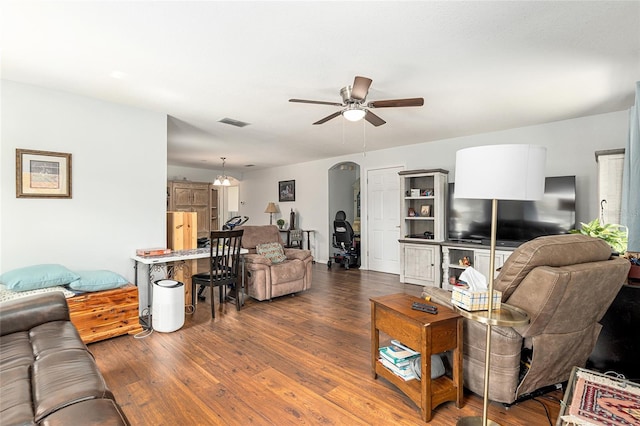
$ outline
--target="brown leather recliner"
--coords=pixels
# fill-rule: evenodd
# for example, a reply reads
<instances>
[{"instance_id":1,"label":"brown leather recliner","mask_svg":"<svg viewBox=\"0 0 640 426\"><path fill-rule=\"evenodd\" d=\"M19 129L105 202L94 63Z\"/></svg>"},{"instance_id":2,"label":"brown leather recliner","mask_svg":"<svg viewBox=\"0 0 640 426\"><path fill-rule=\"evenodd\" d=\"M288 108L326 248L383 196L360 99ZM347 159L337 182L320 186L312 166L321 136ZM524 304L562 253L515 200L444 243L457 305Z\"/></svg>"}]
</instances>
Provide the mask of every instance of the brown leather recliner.
<instances>
[{"instance_id":1,"label":"brown leather recliner","mask_svg":"<svg viewBox=\"0 0 640 426\"><path fill-rule=\"evenodd\" d=\"M250 252L244 255L245 267L245 282L247 286L249 296L258 300L269 300L276 297L302 291L311 287L313 257L309 250L289 248L283 248L286 259L280 263L274 263L262 255L256 253L256 245L276 242L284 246L279 230L275 225L265 225L263 226L243 226L236 228L244 230L242 246Z\"/></svg>"},{"instance_id":2,"label":"brown leather recliner","mask_svg":"<svg viewBox=\"0 0 640 426\"><path fill-rule=\"evenodd\" d=\"M540 237L527 242L515 250L504 264L494 282L494 289L502 292L502 302L525 310L530 316L529 324L517 327L492 327L489 400L511 404L520 396L546 386L558 384L568 380L573 366L584 367L595 345L602 327L599 323L624 282L630 266L628 260L611 256L611 247L602 240L579 234ZM483 395L484 383L485 337L486 325L466 319L464 323L463 367L464 385L476 394ZM434 302L450 306L451 293L443 289L427 288L426 293L431 295ZM521 364L522 353L530 361Z\"/></svg>"}]
</instances>

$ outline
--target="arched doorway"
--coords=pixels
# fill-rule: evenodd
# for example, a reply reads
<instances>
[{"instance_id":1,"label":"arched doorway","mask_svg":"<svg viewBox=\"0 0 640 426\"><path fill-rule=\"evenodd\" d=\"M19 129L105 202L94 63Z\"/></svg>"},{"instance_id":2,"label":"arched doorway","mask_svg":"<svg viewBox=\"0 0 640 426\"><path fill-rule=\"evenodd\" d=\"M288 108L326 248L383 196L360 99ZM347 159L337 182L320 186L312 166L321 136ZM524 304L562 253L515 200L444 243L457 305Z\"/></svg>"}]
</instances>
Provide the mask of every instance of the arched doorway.
<instances>
[{"instance_id":1,"label":"arched doorway","mask_svg":"<svg viewBox=\"0 0 640 426\"><path fill-rule=\"evenodd\" d=\"M360 194L361 189L360 178L360 168L359 164L352 162L341 162L329 168L328 173L328 227L329 243L328 245L329 251L328 255L330 259L334 253L334 248L332 244L333 226L333 221L337 212L341 210L345 212L347 220L351 223L356 233L360 232L361 215L360 202L361 197Z\"/></svg>"}]
</instances>

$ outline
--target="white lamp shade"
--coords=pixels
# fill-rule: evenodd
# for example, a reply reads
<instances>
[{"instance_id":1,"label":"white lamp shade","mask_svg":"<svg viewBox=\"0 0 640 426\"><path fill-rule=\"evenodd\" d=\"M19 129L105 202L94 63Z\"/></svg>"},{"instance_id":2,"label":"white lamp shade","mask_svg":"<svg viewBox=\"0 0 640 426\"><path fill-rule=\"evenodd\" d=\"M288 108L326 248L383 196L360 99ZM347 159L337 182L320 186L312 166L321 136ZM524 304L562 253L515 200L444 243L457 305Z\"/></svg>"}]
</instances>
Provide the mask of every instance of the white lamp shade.
<instances>
[{"instance_id":1,"label":"white lamp shade","mask_svg":"<svg viewBox=\"0 0 640 426\"><path fill-rule=\"evenodd\" d=\"M348 109L342 112L344 118L350 121L358 121L362 119L366 115L366 111L365 111L361 109Z\"/></svg>"},{"instance_id":2,"label":"white lamp shade","mask_svg":"<svg viewBox=\"0 0 640 426\"><path fill-rule=\"evenodd\" d=\"M533 145L506 144L475 147L459 150L456 154L455 187L455 198L514 200L536 200L542 198L544 193L546 148L541 146Z\"/></svg>"}]
</instances>

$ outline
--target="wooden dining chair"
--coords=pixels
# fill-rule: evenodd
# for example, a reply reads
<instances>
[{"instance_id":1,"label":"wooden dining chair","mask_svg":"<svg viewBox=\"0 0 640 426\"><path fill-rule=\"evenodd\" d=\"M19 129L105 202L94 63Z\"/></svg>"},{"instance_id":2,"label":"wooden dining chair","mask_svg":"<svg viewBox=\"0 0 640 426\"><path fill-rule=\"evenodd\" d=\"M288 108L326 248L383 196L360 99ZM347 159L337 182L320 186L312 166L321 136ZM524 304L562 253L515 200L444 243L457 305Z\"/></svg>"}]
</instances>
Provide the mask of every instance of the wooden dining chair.
<instances>
[{"instance_id":1,"label":"wooden dining chair","mask_svg":"<svg viewBox=\"0 0 640 426\"><path fill-rule=\"evenodd\" d=\"M242 291L241 285L240 262L241 264L240 252L242 241L243 230L225 230L221 231L211 231L210 236L210 247L209 270L208 272L199 273L192 276L192 303L194 307L194 313L196 308L196 290L197 286L206 286L210 287L210 298L212 318L215 318L214 287L219 287L220 303L224 303L226 299L226 288L229 284L234 286L236 293L235 301L237 310L240 310Z\"/></svg>"}]
</instances>

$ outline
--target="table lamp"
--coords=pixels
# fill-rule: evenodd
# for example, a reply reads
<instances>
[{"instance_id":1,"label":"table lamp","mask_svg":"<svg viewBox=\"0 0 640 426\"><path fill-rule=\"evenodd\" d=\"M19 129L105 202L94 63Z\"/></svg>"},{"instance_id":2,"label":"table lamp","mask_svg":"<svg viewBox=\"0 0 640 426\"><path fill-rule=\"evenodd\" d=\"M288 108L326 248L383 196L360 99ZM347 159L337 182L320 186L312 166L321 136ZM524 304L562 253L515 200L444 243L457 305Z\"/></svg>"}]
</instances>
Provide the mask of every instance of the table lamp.
<instances>
[{"instance_id":1,"label":"table lamp","mask_svg":"<svg viewBox=\"0 0 640 426\"><path fill-rule=\"evenodd\" d=\"M269 202L264 212L270 214L270 225L272 225L272 223L273 213L277 213L279 212L278 208L275 204L274 202Z\"/></svg>"},{"instance_id":2,"label":"table lamp","mask_svg":"<svg viewBox=\"0 0 640 426\"><path fill-rule=\"evenodd\" d=\"M467 148L456 152L455 188L455 198L486 199L492 200L490 253L490 263L488 283L488 310L472 312L457 309L464 317L486 324L486 334L483 409L483 417L464 417L456 423L461 426L474 425L499 425L488 419L488 407L491 337L491 329L493 325L510 326L529 323L525 312L518 316L515 308L503 303L499 310L493 310L493 293L498 207L498 200L536 200L542 198L544 193L546 148L534 145L505 144Z\"/></svg>"}]
</instances>

